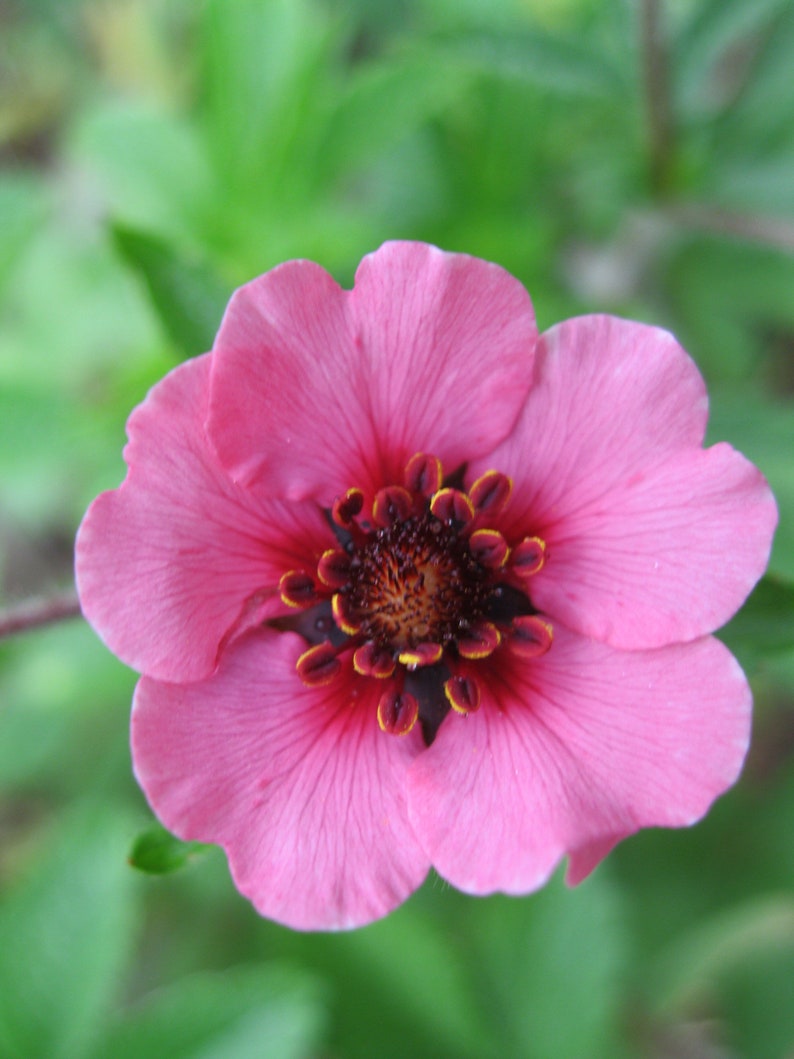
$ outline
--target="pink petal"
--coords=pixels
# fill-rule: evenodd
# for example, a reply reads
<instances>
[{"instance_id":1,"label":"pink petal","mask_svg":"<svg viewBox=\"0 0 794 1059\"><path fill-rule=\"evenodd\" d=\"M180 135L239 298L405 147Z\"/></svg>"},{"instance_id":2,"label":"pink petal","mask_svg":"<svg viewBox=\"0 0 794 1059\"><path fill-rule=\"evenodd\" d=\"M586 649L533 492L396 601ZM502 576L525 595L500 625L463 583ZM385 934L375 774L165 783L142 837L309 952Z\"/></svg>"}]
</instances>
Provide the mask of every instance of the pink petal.
<instances>
[{"instance_id":1,"label":"pink petal","mask_svg":"<svg viewBox=\"0 0 794 1059\"><path fill-rule=\"evenodd\" d=\"M705 388L694 363L666 331L609 317L585 317L564 322L540 337L536 378L515 432L486 462L515 478L514 495L504 528L519 535L540 535L548 543L548 562L529 586L535 605L580 632L625 648L647 648L698 637L724 624L741 605L766 567L777 517L774 499L761 473L727 445L701 450L707 410ZM485 468L484 460L470 470L475 475Z\"/></svg>"},{"instance_id":2,"label":"pink petal","mask_svg":"<svg viewBox=\"0 0 794 1059\"><path fill-rule=\"evenodd\" d=\"M463 891L524 893L541 886L565 853L572 854L570 876L575 882L591 870L616 842L644 826L688 826L704 814L714 799L736 780L749 742L751 694L738 664L722 644L711 638L647 652L621 652L558 627L549 654L522 665L504 654L495 657L479 711L465 717L449 714L429 750L415 762L409 774L409 812L416 834L439 873Z\"/></svg>"},{"instance_id":3,"label":"pink petal","mask_svg":"<svg viewBox=\"0 0 794 1059\"><path fill-rule=\"evenodd\" d=\"M297 929L341 929L362 925L388 913L419 886L429 866L408 825L404 790L406 771L423 745L418 730L402 738L382 733L376 719L377 689L359 680L310 689L298 680L294 663L305 644L295 635L256 631L225 650L217 675L193 685L170 685L143 678L139 683L133 708L132 743L136 775L161 822L183 839L218 843L225 848L236 885L264 915Z\"/></svg>"},{"instance_id":4,"label":"pink petal","mask_svg":"<svg viewBox=\"0 0 794 1059\"><path fill-rule=\"evenodd\" d=\"M84 614L112 650L129 665L158 679L194 681L214 671L220 644L282 605L275 591L281 574L330 545L333 540L320 511L313 505L286 505L263 499L261 491L243 491L228 479L212 452L203 429L209 373L208 355L180 366L159 383L130 417L125 455L130 470L120 489L102 494L91 505L80 528L76 546L76 577Z\"/></svg>"},{"instance_id":5,"label":"pink petal","mask_svg":"<svg viewBox=\"0 0 794 1059\"><path fill-rule=\"evenodd\" d=\"M214 346L209 431L223 462L238 481L263 481L280 495L295 498L315 497L326 504L352 485L370 491L399 480L405 463L417 450L437 454L450 470L474 455L487 452L509 432L529 387L537 332L530 298L519 282L495 265L419 243L388 243L361 261L353 291L343 291L323 269L308 261L290 261L235 292Z\"/></svg>"},{"instance_id":6,"label":"pink petal","mask_svg":"<svg viewBox=\"0 0 794 1059\"><path fill-rule=\"evenodd\" d=\"M601 503L557 521L546 529L551 559L531 587L534 604L578 630L623 648L646 647L692 639L721 626L737 611L763 573L768 560L776 518L776 507L765 479L755 467L727 445L719 444L708 450L695 450L615 487Z\"/></svg>"}]
</instances>

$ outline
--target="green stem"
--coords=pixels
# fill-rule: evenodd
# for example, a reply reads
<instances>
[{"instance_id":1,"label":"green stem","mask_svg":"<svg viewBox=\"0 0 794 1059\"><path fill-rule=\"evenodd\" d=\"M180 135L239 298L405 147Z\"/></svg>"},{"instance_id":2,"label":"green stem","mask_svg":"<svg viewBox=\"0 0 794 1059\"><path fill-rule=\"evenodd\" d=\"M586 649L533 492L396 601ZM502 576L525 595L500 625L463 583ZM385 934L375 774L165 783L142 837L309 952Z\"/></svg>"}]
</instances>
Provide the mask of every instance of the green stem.
<instances>
[{"instance_id":1,"label":"green stem","mask_svg":"<svg viewBox=\"0 0 794 1059\"><path fill-rule=\"evenodd\" d=\"M670 188L673 150L673 126L671 113L668 57L662 27L661 0L642 0L640 14L644 84L648 133L649 175L652 189L658 195L665 195Z\"/></svg>"}]
</instances>

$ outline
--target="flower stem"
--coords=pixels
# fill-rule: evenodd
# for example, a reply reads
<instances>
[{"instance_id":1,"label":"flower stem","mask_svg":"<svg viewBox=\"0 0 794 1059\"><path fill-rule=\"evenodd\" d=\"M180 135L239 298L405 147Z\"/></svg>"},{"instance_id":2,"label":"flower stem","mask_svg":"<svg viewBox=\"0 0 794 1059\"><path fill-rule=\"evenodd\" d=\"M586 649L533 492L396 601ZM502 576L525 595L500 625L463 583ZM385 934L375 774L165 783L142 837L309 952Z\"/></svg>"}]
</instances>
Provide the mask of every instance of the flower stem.
<instances>
[{"instance_id":1,"label":"flower stem","mask_svg":"<svg viewBox=\"0 0 794 1059\"><path fill-rule=\"evenodd\" d=\"M668 58L661 23L661 0L642 0L640 14L641 45L648 128L649 173L652 190L658 194L664 194L669 190L673 149L673 129L670 102Z\"/></svg>"},{"instance_id":2,"label":"flower stem","mask_svg":"<svg viewBox=\"0 0 794 1059\"><path fill-rule=\"evenodd\" d=\"M689 229L696 229L718 235L736 238L777 248L794 254L794 223L789 219L765 215L738 213L702 204L681 202L669 207L668 216L675 222Z\"/></svg>"},{"instance_id":3,"label":"flower stem","mask_svg":"<svg viewBox=\"0 0 794 1059\"><path fill-rule=\"evenodd\" d=\"M42 626L62 621L82 614L76 591L70 590L56 595L28 600L8 607L0 612L0 639Z\"/></svg>"}]
</instances>

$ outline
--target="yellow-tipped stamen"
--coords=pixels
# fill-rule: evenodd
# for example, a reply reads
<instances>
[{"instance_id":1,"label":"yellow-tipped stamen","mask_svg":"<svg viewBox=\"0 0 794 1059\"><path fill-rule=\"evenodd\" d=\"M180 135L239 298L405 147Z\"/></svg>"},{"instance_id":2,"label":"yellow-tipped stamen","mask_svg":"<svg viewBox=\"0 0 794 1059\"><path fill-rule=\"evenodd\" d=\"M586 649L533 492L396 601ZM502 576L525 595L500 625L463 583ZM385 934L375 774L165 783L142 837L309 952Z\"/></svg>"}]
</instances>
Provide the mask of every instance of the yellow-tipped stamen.
<instances>
[{"instance_id":1,"label":"yellow-tipped stamen","mask_svg":"<svg viewBox=\"0 0 794 1059\"><path fill-rule=\"evenodd\" d=\"M332 596L331 603L332 613L337 626L348 635L354 635L360 631L360 626L349 612L346 597L340 593L336 593Z\"/></svg>"},{"instance_id":2,"label":"yellow-tipped stamen","mask_svg":"<svg viewBox=\"0 0 794 1059\"><path fill-rule=\"evenodd\" d=\"M501 635L498 629L492 622L481 622L474 625L467 635L459 637L457 644L458 652L461 657L472 660L482 659L491 655L501 643Z\"/></svg>"},{"instance_id":3,"label":"yellow-tipped stamen","mask_svg":"<svg viewBox=\"0 0 794 1059\"><path fill-rule=\"evenodd\" d=\"M413 648L405 649L398 654L398 662L410 668L432 665L440 661L443 655L443 647L438 643L424 642Z\"/></svg>"},{"instance_id":4,"label":"yellow-tipped stamen","mask_svg":"<svg viewBox=\"0 0 794 1059\"><path fill-rule=\"evenodd\" d=\"M412 456L405 468L404 481L406 488L413 493L417 493L430 497L440 489L443 481L443 468L440 458L419 452Z\"/></svg>"},{"instance_id":5,"label":"yellow-tipped stamen","mask_svg":"<svg viewBox=\"0 0 794 1059\"><path fill-rule=\"evenodd\" d=\"M512 492L513 483L509 477L495 470L489 470L479 477L469 488L468 493L474 507L478 513L487 513L490 517L502 511L508 503Z\"/></svg>"},{"instance_id":6,"label":"yellow-tipped stamen","mask_svg":"<svg viewBox=\"0 0 794 1059\"><path fill-rule=\"evenodd\" d=\"M466 715L475 711L479 708L481 699L479 684L473 678L466 676L455 676L448 679L444 685L444 690L447 700L454 711L462 715Z\"/></svg>"},{"instance_id":7,"label":"yellow-tipped stamen","mask_svg":"<svg viewBox=\"0 0 794 1059\"><path fill-rule=\"evenodd\" d=\"M537 536L525 538L513 548L510 557L510 570L521 578L530 578L539 572L545 564L547 553L546 541Z\"/></svg>"},{"instance_id":8,"label":"yellow-tipped stamen","mask_svg":"<svg viewBox=\"0 0 794 1059\"><path fill-rule=\"evenodd\" d=\"M550 649L553 639L553 628L550 623L535 615L523 615L515 618L508 639L508 644L513 652L527 659L540 657Z\"/></svg>"},{"instance_id":9,"label":"yellow-tipped stamen","mask_svg":"<svg viewBox=\"0 0 794 1059\"><path fill-rule=\"evenodd\" d=\"M313 578L302 570L290 570L281 577L279 583L279 593L282 600L287 606L296 609L304 609L315 604L319 600Z\"/></svg>"},{"instance_id":10,"label":"yellow-tipped stamen","mask_svg":"<svg viewBox=\"0 0 794 1059\"><path fill-rule=\"evenodd\" d=\"M403 691L399 691L395 688L384 692L379 701L377 715L379 725L382 730L390 734L401 736L408 734L414 728L419 716L419 705L417 699L410 693Z\"/></svg>"},{"instance_id":11,"label":"yellow-tipped stamen","mask_svg":"<svg viewBox=\"0 0 794 1059\"><path fill-rule=\"evenodd\" d=\"M430 502L430 512L441 521L448 524L457 523L467 525L474 517L474 507L467 494L449 487L444 487L434 494Z\"/></svg>"}]
</instances>

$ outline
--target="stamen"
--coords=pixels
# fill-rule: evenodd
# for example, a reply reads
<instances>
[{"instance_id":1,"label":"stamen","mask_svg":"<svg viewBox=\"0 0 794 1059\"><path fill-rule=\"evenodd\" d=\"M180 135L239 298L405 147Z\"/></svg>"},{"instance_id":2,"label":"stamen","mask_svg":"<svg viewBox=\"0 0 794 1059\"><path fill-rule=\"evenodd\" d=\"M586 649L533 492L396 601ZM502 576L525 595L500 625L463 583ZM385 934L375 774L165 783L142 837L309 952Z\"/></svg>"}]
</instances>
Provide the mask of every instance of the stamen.
<instances>
[{"instance_id":1,"label":"stamen","mask_svg":"<svg viewBox=\"0 0 794 1059\"><path fill-rule=\"evenodd\" d=\"M439 458L421 453L416 453L409 461L405 469L405 486L412 493L430 497L440 489L443 481L443 467Z\"/></svg>"},{"instance_id":2,"label":"stamen","mask_svg":"<svg viewBox=\"0 0 794 1059\"><path fill-rule=\"evenodd\" d=\"M354 635L360 631L361 626L351 606L347 596L340 593L335 593L332 597L331 602L332 614L337 625L341 630L349 635Z\"/></svg>"},{"instance_id":3,"label":"stamen","mask_svg":"<svg viewBox=\"0 0 794 1059\"><path fill-rule=\"evenodd\" d=\"M364 493L359 489L351 488L341 497L336 499L332 505L331 516L336 525L342 528L349 528L358 514L362 511L364 502Z\"/></svg>"},{"instance_id":4,"label":"stamen","mask_svg":"<svg viewBox=\"0 0 794 1059\"><path fill-rule=\"evenodd\" d=\"M447 680L444 685L445 696L453 709L457 712L464 715L474 712L479 708L481 696L479 684L472 678L468 676L454 676Z\"/></svg>"},{"instance_id":5,"label":"stamen","mask_svg":"<svg viewBox=\"0 0 794 1059\"><path fill-rule=\"evenodd\" d=\"M437 643L429 642L423 642L414 647L403 650L398 654L398 662L410 668L432 665L440 661L443 655L443 646Z\"/></svg>"},{"instance_id":6,"label":"stamen","mask_svg":"<svg viewBox=\"0 0 794 1059\"><path fill-rule=\"evenodd\" d=\"M534 615L524 615L515 618L508 639L509 648L521 657L527 659L539 657L546 653L551 648L553 637L553 628L549 623Z\"/></svg>"},{"instance_id":7,"label":"stamen","mask_svg":"<svg viewBox=\"0 0 794 1059\"><path fill-rule=\"evenodd\" d=\"M377 491L374 499L372 512L373 522L383 528L387 528L407 519L413 511L413 501L410 493L404 488L397 486L391 486Z\"/></svg>"},{"instance_id":8,"label":"stamen","mask_svg":"<svg viewBox=\"0 0 794 1059\"><path fill-rule=\"evenodd\" d=\"M417 451L405 466L402 483L380 487L365 509L365 491L353 487L334 501L330 515L339 544L323 552L314 568L289 570L279 581L281 600L292 610L267 622L276 629L299 632L308 644L296 665L301 681L310 686L329 684L342 671L345 652L349 652L355 674L384 682L377 709L379 727L392 734L407 734L419 720L428 747L450 709L464 715L480 708L482 689L473 662L490 657L504 643L520 658L536 658L551 648L553 627L537 615L525 583L546 562L546 542L540 537L524 537L512 551L497 518L509 502L513 481L493 469L477 478L467 493L464 489L465 464L445 478L440 458Z\"/></svg>"},{"instance_id":9,"label":"stamen","mask_svg":"<svg viewBox=\"0 0 794 1059\"><path fill-rule=\"evenodd\" d=\"M506 541L500 532L492 529L478 529L473 532L469 538L469 549L474 559L483 566L493 570L501 568L507 560L509 549Z\"/></svg>"},{"instance_id":10,"label":"stamen","mask_svg":"<svg viewBox=\"0 0 794 1059\"><path fill-rule=\"evenodd\" d=\"M493 653L501 642L501 634L495 625L489 622L479 622L472 626L466 635L459 637L457 641L458 652L463 658L472 659L481 659L487 657Z\"/></svg>"},{"instance_id":11,"label":"stamen","mask_svg":"<svg viewBox=\"0 0 794 1059\"><path fill-rule=\"evenodd\" d=\"M349 578L351 562L349 555L340 549L329 549L323 553L318 563L317 568L318 577L323 584L332 588L343 588L347 583Z\"/></svg>"},{"instance_id":12,"label":"stamen","mask_svg":"<svg viewBox=\"0 0 794 1059\"><path fill-rule=\"evenodd\" d=\"M340 671L341 663L337 656L337 650L330 642L326 641L310 648L299 656L296 666L299 677L307 686L319 686L331 683Z\"/></svg>"},{"instance_id":13,"label":"stamen","mask_svg":"<svg viewBox=\"0 0 794 1059\"><path fill-rule=\"evenodd\" d=\"M314 581L311 576L302 571L292 570L284 574L279 581L279 590L282 601L291 608L302 609L312 606L318 602L319 598Z\"/></svg>"},{"instance_id":14,"label":"stamen","mask_svg":"<svg viewBox=\"0 0 794 1059\"><path fill-rule=\"evenodd\" d=\"M383 693L379 701L377 713L379 725L384 732L399 736L407 734L415 725L419 715L419 705L417 699L410 693L392 688Z\"/></svg>"},{"instance_id":15,"label":"stamen","mask_svg":"<svg viewBox=\"0 0 794 1059\"><path fill-rule=\"evenodd\" d=\"M539 572L544 567L546 556L546 543L542 538L537 537L525 538L513 549L510 558L510 570L521 578L528 578Z\"/></svg>"},{"instance_id":16,"label":"stamen","mask_svg":"<svg viewBox=\"0 0 794 1059\"><path fill-rule=\"evenodd\" d=\"M442 522L449 524L458 523L462 526L468 525L474 517L474 508L470 499L466 494L456 489L446 487L435 493L430 501L430 510L433 515Z\"/></svg>"},{"instance_id":17,"label":"stamen","mask_svg":"<svg viewBox=\"0 0 794 1059\"><path fill-rule=\"evenodd\" d=\"M495 470L489 470L477 479L468 490L468 494L478 514L486 513L492 516L502 511L509 501L512 490L512 480L507 476Z\"/></svg>"},{"instance_id":18,"label":"stamen","mask_svg":"<svg viewBox=\"0 0 794 1059\"><path fill-rule=\"evenodd\" d=\"M372 641L367 641L355 650L353 657L353 664L355 669L360 675L383 679L391 677L394 673L397 664L392 652L381 647Z\"/></svg>"}]
</instances>

